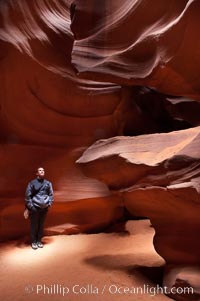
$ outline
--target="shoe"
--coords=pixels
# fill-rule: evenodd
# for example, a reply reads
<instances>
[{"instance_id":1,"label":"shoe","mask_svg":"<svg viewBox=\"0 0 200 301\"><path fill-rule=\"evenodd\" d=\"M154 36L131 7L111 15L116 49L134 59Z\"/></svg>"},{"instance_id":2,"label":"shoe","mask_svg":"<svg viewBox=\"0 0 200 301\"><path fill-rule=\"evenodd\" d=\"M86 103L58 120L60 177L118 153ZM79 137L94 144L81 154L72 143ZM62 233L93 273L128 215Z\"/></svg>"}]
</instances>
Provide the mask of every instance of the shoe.
<instances>
[{"instance_id":1,"label":"shoe","mask_svg":"<svg viewBox=\"0 0 200 301\"><path fill-rule=\"evenodd\" d=\"M37 242L37 247L39 248L43 248L44 244L43 246L42 242Z\"/></svg>"},{"instance_id":2,"label":"shoe","mask_svg":"<svg viewBox=\"0 0 200 301\"><path fill-rule=\"evenodd\" d=\"M31 247L32 245L32 249L36 250L37 248L38 250L38 247L37 243L32 243Z\"/></svg>"}]
</instances>

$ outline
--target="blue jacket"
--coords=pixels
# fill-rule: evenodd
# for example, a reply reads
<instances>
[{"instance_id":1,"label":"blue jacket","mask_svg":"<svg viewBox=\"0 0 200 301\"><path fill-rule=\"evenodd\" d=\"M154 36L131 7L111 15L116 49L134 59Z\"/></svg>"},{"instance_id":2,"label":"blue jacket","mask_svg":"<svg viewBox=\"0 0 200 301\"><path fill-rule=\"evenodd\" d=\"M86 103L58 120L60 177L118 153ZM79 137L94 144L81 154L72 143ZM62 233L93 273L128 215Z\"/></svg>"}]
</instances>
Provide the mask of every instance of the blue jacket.
<instances>
[{"instance_id":1,"label":"blue jacket","mask_svg":"<svg viewBox=\"0 0 200 301\"><path fill-rule=\"evenodd\" d=\"M30 209L31 210L33 206L39 208L46 208L52 205L53 199L53 190L51 182L45 179L42 179L38 177L30 182L29 183L26 190L25 198L26 208Z\"/></svg>"}]
</instances>

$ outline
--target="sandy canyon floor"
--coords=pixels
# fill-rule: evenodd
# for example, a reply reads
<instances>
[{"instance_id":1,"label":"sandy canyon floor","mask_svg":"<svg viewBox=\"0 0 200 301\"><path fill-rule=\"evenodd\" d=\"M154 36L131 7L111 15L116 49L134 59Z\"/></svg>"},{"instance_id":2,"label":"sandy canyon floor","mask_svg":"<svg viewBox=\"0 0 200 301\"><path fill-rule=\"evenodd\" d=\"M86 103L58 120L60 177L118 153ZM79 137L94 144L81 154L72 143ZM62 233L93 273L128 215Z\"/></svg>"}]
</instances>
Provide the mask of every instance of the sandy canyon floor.
<instances>
[{"instance_id":1,"label":"sandy canyon floor","mask_svg":"<svg viewBox=\"0 0 200 301\"><path fill-rule=\"evenodd\" d=\"M65 301L83 300L91 301L102 300L108 301L113 300L117 301L126 300L154 300L163 301L172 300L156 289L162 276L164 261L155 251L152 243L154 230L150 225L149 219L139 221L129 221L126 225L127 233L116 233L84 234L65 236L58 236L44 237L44 241L45 245L43 249L32 250L30 246L22 240L1 244L1 260L0 258L1 269L0 282L2 287L1 294L4 301L22 301L26 300L35 301Z\"/></svg>"}]
</instances>

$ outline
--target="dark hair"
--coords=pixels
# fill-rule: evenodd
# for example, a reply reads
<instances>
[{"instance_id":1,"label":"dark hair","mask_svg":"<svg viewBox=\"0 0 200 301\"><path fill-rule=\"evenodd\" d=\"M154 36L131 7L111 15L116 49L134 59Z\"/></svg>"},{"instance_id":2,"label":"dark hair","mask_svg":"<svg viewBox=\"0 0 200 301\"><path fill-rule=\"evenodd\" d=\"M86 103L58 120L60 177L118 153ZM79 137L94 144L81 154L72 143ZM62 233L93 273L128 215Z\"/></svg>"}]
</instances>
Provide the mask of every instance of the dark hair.
<instances>
[{"instance_id":1,"label":"dark hair","mask_svg":"<svg viewBox=\"0 0 200 301\"><path fill-rule=\"evenodd\" d=\"M37 173L40 168L45 169L41 166L37 168L36 171L37 171Z\"/></svg>"}]
</instances>

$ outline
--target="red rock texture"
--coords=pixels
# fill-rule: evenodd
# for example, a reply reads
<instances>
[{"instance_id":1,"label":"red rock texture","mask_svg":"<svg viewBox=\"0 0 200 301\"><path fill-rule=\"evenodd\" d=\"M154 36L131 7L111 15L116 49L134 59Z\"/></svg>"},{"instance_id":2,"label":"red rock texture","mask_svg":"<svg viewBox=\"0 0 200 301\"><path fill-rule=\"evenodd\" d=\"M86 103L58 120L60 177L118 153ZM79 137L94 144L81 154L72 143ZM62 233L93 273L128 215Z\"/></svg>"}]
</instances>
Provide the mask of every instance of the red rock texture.
<instances>
[{"instance_id":1,"label":"red rock texture","mask_svg":"<svg viewBox=\"0 0 200 301\"><path fill-rule=\"evenodd\" d=\"M144 215L150 217L156 229L154 244L156 249L168 263L190 265L199 264L199 243L197 238L199 233L199 102L200 84L198 75L200 62L199 27L200 2L196 0L157 0L153 2L149 0L100 0L81 1L77 0L15 0L0 1L0 77L1 84L0 95L0 169L0 200L1 240L17 237L28 233L28 223L22 219L24 203L24 192L28 181L34 176L35 170L39 165L45 167L49 179L53 182L55 193L55 202L47 222L46 234L61 234L97 231L125 218L123 205L134 215ZM76 160L87 147L99 139L103 139L87 150L79 161L87 175L107 184L110 190L103 184L93 179L85 177L75 164ZM133 138L108 138L119 135L138 136ZM171 278L176 279L178 274L173 272ZM191 127L197 128L181 131Z\"/></svg>"},{"instance_id":2,"label":"red rock texture","mask_svg":"<svg viewBox=\"0 0 200 301\"><path fill-rule=\"evenodd\" d=\"M123 208L119 198L110 196L110 193L105 185L93 179L88 178L84 176L74 162L80 155L80 150L74 151L58 148L54 148L24 145L2 145L0 150L1 166L0 188L1 192L1 200L0 204L1 220L0 236L2 240L12 239L24 235L28 235L29 229L29 221L23 219L24 203L24 193L29 180L35 177L35 169L42 164L45 168L47 177L53 184L55 201L48 215L46 226L47 228L45 233L50 235L55 234L67 234L98 231L119 220L123 217Z\"/></svg>"},{"instance_id":3,"label":"red rock texture","mask_svg":"<svg viewBox=\"0 0 200 301\"><path fill-rule=\"evenodd\" d=\"M183 265L179 265L179 266L171 264L165 269L165 274L164 278L163 285L173 290L173 287L178 290L177 288L183 288L181 289L185 291L185 293L179 294L178 293L174 294L170 293L170 297L173 298L178 301L183 301L194 300L198 301L200 292L199 285L199 277L200 271L198 266L193 266L191 265L187 266Z\"/></svg>"},{"instance_id":4,"label":"red rock texture","mask_svg":"<svg viewBox=\"0 0 200 301\"><path fill-rule=\"evenodd\" d=\"M120 134L128 134L135 135L163 130L162 122L148 115L137 101L141 98L137 88L122 87L114 83L95 81L91 79L79 79L71 62L71 54L74 38L70 26L70 7L71 1L30 1L22 0L13 2L8 0L0 3L0 21L2 25L0 32L0 63L1 69L0 78L2 85L0 93L0 119L1 131L0 136L1 144L0 151L2 172L0 185L1 189L1 210L2 222L1 235L2 239L16 237L28 232L28 227L21 219L24 203L24 192L28 181L35 176L35 170L40 164L45 167L48 175L53 182L55 190L55 203L62 201L63 211L67 210L64 206L68 206L68 202L83 199L102 197L110 194L106 187L93 180L86 180L80 172L77 177L77 167L73 166L77 156L73 154L76 147L86 147L93 142L102 138L108 138ZM117 200L116 208L110 209L118 213L113 213L112 218L103 220L99 223L106 225L122 217L122 213L118 214L119 204ZM50 226L63 227L58 220L56 208ZM98 228L91 218L91 225L88 216L87 229L92 230ZM74 222L72 217L69 223L74 224L78 227L82 224L81 220ZM19 227L15 229L15 219L19 221ZM66 232L74 232L66 224ZM77 211L80 206L80 202L77 202ZM65 224L67 219L63 219ZM156 111L160 112L160 108Z\"/></svg>"},{"instance_id":5,"label":"red rock texture","mask_svg":"<svg viewBox=\"0 0 200 301\"><path fill-rule=\"evenodd\" d=\"M55 205L52 210L52 216L48 225L57 227L67 223L65 233L74 231L92 230L99 229L99 224L103 228L121 216L118 202L108 208L109 219L104 213L100 213L105 201L96 199L109 195L108 189L100 183L86 178L77 168L74 163L81 151L90 144L100 138L107 138L122 132L123 126L137 114L137 110L133 110L128 90L112 83L78 79L71 63L71 52L73 41L73 35L70 28L70 1L29 1L21 0L13 2L8 0L0 3L0 22L2 26L0 30L0 64L1 68L0 79L2 86L0 93L0 123L1 127L0 140L1 173L0 177L1 199L0 205L1 211L1 239L8 239L16 237L28 232L28 224L22 220L24 203L24 192L28 181L34 177L36 168L41 165L46 168L47 176L53 182L55 193ZM99 209L99 217L95 222L91 213L92 207L96 213ZM66 212L66 216L60 219L60 211ZM89 203L88 198L93 199L93 204L90 209ZM71 208L73 200L73 214L66 208ZM80 221L76 218L81 214ZM15 228L16 220L19 226ZM82 215L86 209L87 214Z\"/></svg>"},{"instance_id":6,"label":"red rock texture","mask_svg":"<svg viewBox=\"0 0 200 301\"><path fill-rule=\"evenodd\" d=\"M90 144L98 139L110 137L119 133L120 125L132 118L130 105L130 101L125 103L126 96L120 86L112 83L78 79L71 63L71 51L73 43L73 35L70 29L70 14L69 9L70 1L16 1L14 5L12 1L1 2L0 15L3 26L0 31L0 38L2 47L1 72L0 79L2 83L0 124L2 129L0 138L7 143L20 143L70 147Z\"/></svg>"},{"instance_id":7,"label":"red rock texture","mask_svg":"<svg viewBox=\"0 0 200 301\"><path fill-rule=\"evenodd\" d=\"M172 273L165 282L169 285L172 286L178 278L176 271L176 265L191 266L200 266L199 256L200 248L198 237L200 229L199 214L200 196L199 198L200 186L200 169L199 165L200 159L199 151L200 141L200 127L164 134L143 135L136 137L117 137L99 141L85 151L81 158L77 161L80 165L86 175L98 179L107 184L114 195L118 195L121 198L124 205L132 215L149 217L155 229L154 246L156 250L165 260L167 264L173 264L174 266ZM183 283L187 283L183 277ZM191 281L188 282L192 285Z\"/></svg>"},{"instance_id":8,"label":"red rock texture","mask_svg":"<svg viewBox=\"0 0 200 301\"><path fill-rule=\"evenodd\" d=\"M72 53L72 60L76 68L81 75L85 77L111 81L127 85L139 85L155 87L162 93L181 96L186 96L193 99L199 99L199 77L198 77L200 61L199 53L200 47L198 40L200 19L199 18L200 2L197 0L173 0L171 1L159 0L153 2L149 0L124 1L108 0L92 0L88 1L74 0L72 12L72 30L75 36L75 41ZM78 26L83 23L85 26Z\"/></svg>"}]
</instances>

